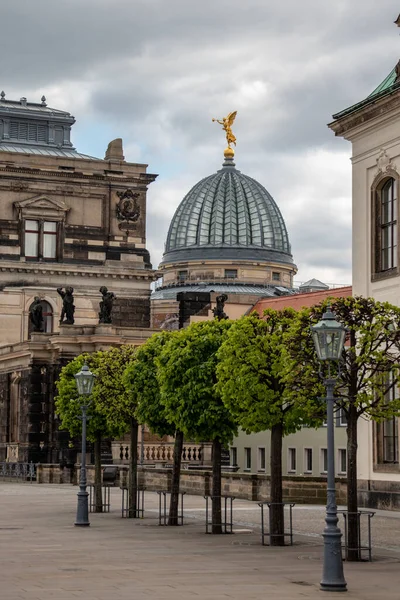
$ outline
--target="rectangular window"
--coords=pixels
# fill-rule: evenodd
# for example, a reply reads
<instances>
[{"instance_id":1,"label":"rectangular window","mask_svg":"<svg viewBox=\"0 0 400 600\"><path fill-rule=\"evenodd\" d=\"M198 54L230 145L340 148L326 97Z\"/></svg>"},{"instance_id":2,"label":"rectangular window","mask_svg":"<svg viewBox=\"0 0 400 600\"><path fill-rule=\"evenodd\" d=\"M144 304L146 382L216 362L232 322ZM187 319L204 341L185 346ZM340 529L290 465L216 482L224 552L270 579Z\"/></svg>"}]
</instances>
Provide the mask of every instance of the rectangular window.
<instances>
[{"instance_id":1,"label":"rectangular window","mask_svg":"<svg viewBox=\"0 0 400 600\"><path fill-rule=\"evenodd\" d=\"M236 279L237 277L237 273L238 273L236 269L225 269L225 278L232 279Z\"/></svg>"},{"instance_id":2,"label":"rectangular window","mask_svg":"<svg viewBox=\"0 0 400 600\"><path fill-rule=\"evenodd\" d=\"M347 417L345 412L343 408L339 407L337 413L337 426L346 427L347 425Z\"/></svg>"},{"instance_id":3,"label":"rectangular window","mask_svg":"<svg viewBox=\"0 0 400 600\"><path fill-rule=\"evenodd\" d=\"M321 466L320 464L321 473L327 473L328 467L328 461L327 450L328 449L325 448L321 449Z\"/></svg>"},{"instance_id":4,"label":"rectangular window","mask_svg":"<svg viewBox=\"0 0 400 600\"><path fill-rule=\"evenodd\" d=\"M378 436L377 453L378 463L386 463L399 464L399 451L398 428L398 417L393 416L378 424L377 423L376 429ZM388 373L385 385L386 386L385 403L388 404L395 400L399 397L399 388L393 382L393 377L392 373Z\"/></svg>"},{"instance_id":5,"label":"rectangular window","mask_svg":"<svg viewBox=\"0 0 400 600\"><path fill-rule=\"evenodd\" d=\"M43 258L55 258L56 256L57 227L57 222L43 222Z\"/></svg>"},{"instance_id":6,"label":"rectangular window","mask_svg":"<svg viewBox=\"0 0 400 600\"><path fill-rule=\"evenodd\" d=\"M341 474L346 474L347 472L347 450L345 449L339 449L338 452L338 472Z\"/></svg>"},{"instance_id":7,"label":"rectangular window","mask_svg":"<svg viewBox=\"0 0 400 600\"><path fill-rule=\"evenodd\" d=\"M383 463L399 463L398 452L398 421L397 417L393 417L383 422Z\"/></svg>"},{"instance_id":8,"label":"rectangular window","mask_svg":"<svg viewBox=\"0 0 400 600\"><path fill-rule=\"evenodd\" d=\"M275 281L279 281L281 280L281 276L280 272L272 272L272 280Z\"/></svg>"},{"instance_id":9,"label":"rectangular window","mask_svg":"<svg viewBox=\"0 0 400 600\"><path fill-rule=\"evenodd\" d=\"M30 258L37 258L54 259L57 255L57 222L47 221L25 220L24 241L25 257Z\"/></svg>"},{"instance_id":10,"label":"rectangular window","mask_svg":"<svg viewBox=\"0 0 400 600\"><path fill-rule=\"evenodd\" d=\"M296 472L296 448L289 448L288 451L288 471L291 472Z\"/></svg>"},{"instance_id":11,"label":"rectangular window","mask_svg":"<svg viewBox=\"0 0 400 600\"><path fill-rule=\"evenodd\" d=\"M304 451L304 472L307 473L312 473L313 467L313 453L312 448L305 448Z\"/></svg>"},{"instance_id":12,"label":"rectangular window","mask_svg":"<svg viewBox=\"0 0 400 600\"><path fill-rule=\"evenodd\" d=\"M380 199L380 215L376 215L379 223L380 219L380 230L378 233L380 241L380 260L379 271L386 271L397 267L397 182L391 177L385 184L378 195Z\"/></svg>"},{"instance_id":13,"label":"rectangular window","mask_svg":"<svg viewBox=\"0 0 400 600\"><path fill-rule=\"evenodd\" d=\"M245 460L245 470L251 470L251 448L244 448Z\"/></svg>"},{"instance_id":14,"label":"rectangular window","mask_svg":"<svg viewBox=\"0 0 400 600\"><path fill-rule=\"evenodd\" d=\"M230 450L230 462L231 466L237 466L237 448L235 447L231 447Z\"/></svg>"},{"instance_id":15,"label":"rectangular window","mask_svg":"<svg viewBox=\"0 0 400 600\"><path fill-rule=\"evenodd\" d=\"M265 471L266 469L266 451L264 447L260 447L259 449L258 447L258 470L261 471Z\"/></svg>"},{"instance_id":16,"label":"rectangular window","mask_svg":"<svg viewBox=\"0 0 400 600\"><path fill-rule=\"evenodd\" d=\"M181 270L183 271L178 271L178 281L181 282L185 282L188 277L188 271L186 270Z\"/></svg>"},{"instance_id":17,"label":"rectangular window","mask_svg":"<svg viewBox=\"0 0 400 600\"><path fill-rule=\"evenodd\" d=\"M25 257L38 257L39 253L39 221L27 220L25 222Z\"/></svg>"}]
</instances>

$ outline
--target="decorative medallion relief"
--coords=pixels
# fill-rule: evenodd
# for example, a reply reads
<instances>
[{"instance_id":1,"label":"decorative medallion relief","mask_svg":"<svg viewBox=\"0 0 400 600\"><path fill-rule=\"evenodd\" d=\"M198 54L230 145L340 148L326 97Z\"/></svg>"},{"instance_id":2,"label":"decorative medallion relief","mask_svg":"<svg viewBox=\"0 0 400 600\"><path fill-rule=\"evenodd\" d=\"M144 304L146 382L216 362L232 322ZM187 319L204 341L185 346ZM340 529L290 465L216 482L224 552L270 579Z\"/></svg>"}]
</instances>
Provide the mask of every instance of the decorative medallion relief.
<instances>
[{"instance_id":1,"label":"decorative medallion relief","mask_svg":"<svg viewBox=\"0 0 400 600\"><path fill-rule=\"evenodd\" d=\"M141 211L139 201L141 194L137 192L133 192L130 188L122 192L117 192L117 195L120 199L116 207L116 217L121 222L118 226L120 230L129 232L137 229L136 223L139 219L141 215Z\"/></svg>"},{"instance_id":2,"label":"decorative medallion relief","mask_svg":"<svg viewBox=\"0 0 400 600\"><path fill-rule=\"evenodd\" d=\"M384 172L390 169L392 169L396 170L396 165L392 164L391 159L388 155L386 151L387 150L381 149L378 157L376 161L377 163L378 169L380 172Z\"/></svg>"}]
</instances>

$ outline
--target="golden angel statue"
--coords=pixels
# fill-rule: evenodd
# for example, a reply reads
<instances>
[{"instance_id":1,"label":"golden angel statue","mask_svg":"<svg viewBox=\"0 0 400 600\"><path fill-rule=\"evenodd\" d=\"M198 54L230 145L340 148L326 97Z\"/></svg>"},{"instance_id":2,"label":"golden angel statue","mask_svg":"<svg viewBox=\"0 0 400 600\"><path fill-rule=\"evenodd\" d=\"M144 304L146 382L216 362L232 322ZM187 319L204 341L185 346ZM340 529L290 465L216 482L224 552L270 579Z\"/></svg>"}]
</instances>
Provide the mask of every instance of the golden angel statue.
<instances>
[{"instance_id":1,"label":"golden angel statue","mask_svg":"<svg viewBox=\"0 0 400 600\"><path fill-rule=\"evenodd\" d=\"M212 119L213 122L217 122L222 125L223 130L226 132L226 136L228 147L232 144L236 145L236 138L231 129L231 125L232 126L238 112L236 111L229 113L226 117L221 120L216 119Z\"/></svg>"}]
</instances>

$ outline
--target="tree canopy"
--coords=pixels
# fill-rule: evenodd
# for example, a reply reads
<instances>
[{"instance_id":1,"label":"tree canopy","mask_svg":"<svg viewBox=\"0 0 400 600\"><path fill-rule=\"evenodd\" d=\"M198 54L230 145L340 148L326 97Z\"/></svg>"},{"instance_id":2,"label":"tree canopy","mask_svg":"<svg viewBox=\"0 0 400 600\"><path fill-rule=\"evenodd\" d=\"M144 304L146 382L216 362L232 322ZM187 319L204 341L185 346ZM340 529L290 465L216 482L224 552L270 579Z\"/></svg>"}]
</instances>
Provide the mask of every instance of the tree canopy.
<instances>
[{"instance_id":1,"label":"tree canopy","mask_svg":"<svg viewBox=\"0 0 400 600\"><path fill-rule=\"evenodd\" d=\"M157 377L167 420L176 424L177 428L185 433L185 437L199 441L213 440L217 438L224 444L230 442L237 431L237 426L231 413L225 406L216 385L217 353L231 325L231 321L220 321L214 320L193 323L188 327L175 332L171 335L157 359Z\"/></svg>"},{"instance_id":2,"label":"tree canopy","mask_svg":"<svg viewBox=\"0 0 400 600\"><path fill-rule=\"evenodd\" d=\"M219 363L217 369L218 382L217 388L225 404L235 416L241 428L248 433L269 430L276 424L281 424L283 435L293 433L305 424L310 424L313 418L307 415L316 414L315 404L306 399L301 403L297 403L290 395L286 379L287 359L285 339L291 326L297 318L296 312L289 307L281 311L267 310L263 319L255 313L249 316L245 316L233 323L218 353ZM318 419L313 423L318 426Z\"/></svg>"}]
</instances>

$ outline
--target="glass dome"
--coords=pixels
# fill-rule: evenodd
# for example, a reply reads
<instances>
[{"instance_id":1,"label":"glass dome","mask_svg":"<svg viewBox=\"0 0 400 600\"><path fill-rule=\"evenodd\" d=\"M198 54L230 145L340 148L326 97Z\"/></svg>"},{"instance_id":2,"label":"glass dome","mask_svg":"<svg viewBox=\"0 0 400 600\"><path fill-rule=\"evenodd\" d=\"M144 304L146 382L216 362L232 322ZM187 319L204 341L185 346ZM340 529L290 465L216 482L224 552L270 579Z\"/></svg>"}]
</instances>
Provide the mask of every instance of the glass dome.
<instances>
[{"instance_id":1,"label":"glass dome","mask_svg":"<svg viewBox=\"0 0 400 600\"><path fill-rule=\"evenodd\" d=\"M217 259L274 260L280 262L293 263L287 230L281 213L273 198L261 184L237 170L232 158L226 158L222 169L216 173L203 179L190 190L177 209L170 225L162 263L167 263L185 260Z\"/></svg>"}]
</instances>

